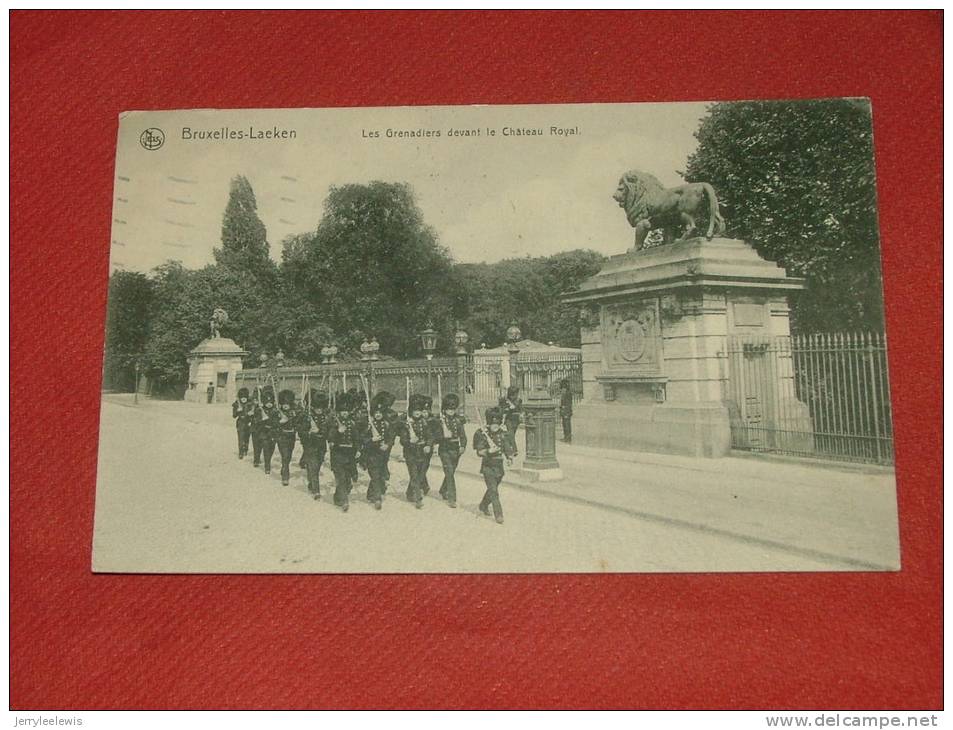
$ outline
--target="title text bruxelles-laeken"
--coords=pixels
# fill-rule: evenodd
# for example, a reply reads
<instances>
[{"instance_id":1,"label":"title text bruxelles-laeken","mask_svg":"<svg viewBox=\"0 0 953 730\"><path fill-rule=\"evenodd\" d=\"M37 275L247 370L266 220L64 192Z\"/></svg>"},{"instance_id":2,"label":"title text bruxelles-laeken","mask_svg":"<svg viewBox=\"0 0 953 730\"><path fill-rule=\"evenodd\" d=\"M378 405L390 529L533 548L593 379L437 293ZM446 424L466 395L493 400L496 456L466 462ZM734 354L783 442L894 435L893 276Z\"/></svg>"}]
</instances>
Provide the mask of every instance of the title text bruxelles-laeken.
<instances>
[{"instance_id":1,"label":"title text bruxelles-laeken","mask_svg":"<svg viewBox=\"0 0 953 730\"><path fill-rule=\"evenodd\" d=\"M268 140L297 139L297 132L293 129L283 129L276 126L267 129L250 126L246 129L233 129L229 127L223 127L216 129L193 129L189 127L182 127L181 139L186 141L197 140L211 140L215 141L238 140L247 140L251 141Z\"/></svg>"}]
</instances>

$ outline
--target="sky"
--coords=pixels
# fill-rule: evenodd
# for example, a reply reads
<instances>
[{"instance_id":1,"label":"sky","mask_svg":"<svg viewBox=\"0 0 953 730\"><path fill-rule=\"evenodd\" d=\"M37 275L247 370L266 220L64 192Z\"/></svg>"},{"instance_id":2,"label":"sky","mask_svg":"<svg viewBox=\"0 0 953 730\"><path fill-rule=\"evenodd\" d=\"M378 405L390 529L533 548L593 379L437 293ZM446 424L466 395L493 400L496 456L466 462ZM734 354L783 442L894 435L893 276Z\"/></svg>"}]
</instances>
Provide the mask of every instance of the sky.
<instances>
[{"instance_id":1,"label":"sky","mask_svg":"<svg viewBox=\"0 0 953 730\"><path fill-rule=\"evenodd\" d=\"M146 272L172 258L193 269L213 261L212 249L220 244L222 218L233 176L247 176L255 193L273 257L280 261L281 242L287 235L314 230L320 222L325 198L332 186L378 180L411 184L425 221L457 262L492 262L511 257L542 256L583 247L608 255L622 252L632 245L633 233L612 195L623 172L636 168L655 174L667 186L683 182L679 175L696 144L693 134L708 104L683 102L658 104L548 105L132 112L121 114L118 137L110 268ZM165 140L158 149L146 149L140 142L145 129L161 129ZM441 136L388 136L388 131L439 131ZM259 139L257 134L277 129L287 132L287 138ZM543 135L504 135L505 130L539 129ZM449 130L480 130L480 136L450 136ZM220 139L199 139L199 134L219 130ZM551 127L576 131L566 135L551 134Z\"/></svg>"}]
</instances>

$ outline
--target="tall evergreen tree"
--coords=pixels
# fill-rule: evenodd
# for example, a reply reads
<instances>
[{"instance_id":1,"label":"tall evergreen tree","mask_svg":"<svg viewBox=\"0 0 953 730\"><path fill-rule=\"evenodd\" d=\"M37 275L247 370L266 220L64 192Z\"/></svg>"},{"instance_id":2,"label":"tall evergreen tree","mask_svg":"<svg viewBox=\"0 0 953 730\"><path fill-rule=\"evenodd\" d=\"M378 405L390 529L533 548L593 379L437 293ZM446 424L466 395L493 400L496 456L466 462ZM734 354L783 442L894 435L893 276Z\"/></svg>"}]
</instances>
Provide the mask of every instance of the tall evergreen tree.
<instances>
[{"instance_id":1,"label":"tall evergreen tree","mask_svg":"<svg viewBox=\"0 0 953 730\"><path fill-rule=\"evenodd\" d=\"M265 226L258 215L256 197L249 181L242 175L238 175L231 180L229 198L223 217L221 240L223 247L214 249L214 255L217 263L239 270L257 273L270 269L269 248Z\"/></svg>"}]
</instances>

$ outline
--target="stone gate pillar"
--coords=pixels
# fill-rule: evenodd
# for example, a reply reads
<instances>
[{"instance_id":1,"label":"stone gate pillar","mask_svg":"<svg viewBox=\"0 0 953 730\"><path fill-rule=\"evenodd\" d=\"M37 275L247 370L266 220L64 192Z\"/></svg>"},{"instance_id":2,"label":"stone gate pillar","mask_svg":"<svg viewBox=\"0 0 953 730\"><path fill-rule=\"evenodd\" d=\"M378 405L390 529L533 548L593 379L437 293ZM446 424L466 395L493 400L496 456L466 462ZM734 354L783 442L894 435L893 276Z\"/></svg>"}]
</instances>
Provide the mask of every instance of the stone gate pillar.
<instances>
[{"instance_id":1,"label":"stone gate pillar","mask_svg":"<svg viewBox=\"0 0 953 730\"><path fill-rule=\"evenodd\" d=\"M770 336L789 335L788 293L803 288L803 280L787 276L782 268L760 257L750 245L740 240L695 238L611 257L599 273L583 282L577 291L564 297L565 302L579 305L583 355L584 400L574 410L574 442L592 446L713 457L725 455L730 447L731 412L738 412L729 383L728 336L745 334Z\"/></svg>"}]
</instances>

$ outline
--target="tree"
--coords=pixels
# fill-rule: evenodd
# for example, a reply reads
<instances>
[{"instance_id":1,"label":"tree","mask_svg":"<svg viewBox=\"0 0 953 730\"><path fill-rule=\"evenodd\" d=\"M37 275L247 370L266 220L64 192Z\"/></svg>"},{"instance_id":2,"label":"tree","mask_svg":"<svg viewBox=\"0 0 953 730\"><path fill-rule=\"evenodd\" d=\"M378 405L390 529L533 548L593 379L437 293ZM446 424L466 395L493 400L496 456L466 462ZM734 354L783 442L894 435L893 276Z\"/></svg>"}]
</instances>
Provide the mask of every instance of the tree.
<instances>
[{"instance_id":1,"label":"tree","mask_svg":"<svg viewBox=\"0 0 953 730\"><path fill-rule=\"evenodd\" d=\"M510 259L490 264L461 264L453 267L462 293L464 313L461 323L477 346L484 343L491 348L504 342L506 329L514 322L520 325L525 337L544 342L557 342L564 346L580 346L580 335L576 307L562 304L560 295L576 288L582 281L598 272L604 262L603 255L587 250L574 250L547 257Z\"/></svg>"},{"instance_id":2,"label":"tree","mask_svg":"<svg viewBox=\"0 0 953 730\"><path fill-rule=\"evenodd\" d=\"M222 307L228 312L229 320L223 335L233 339L250 353L245 364L253 366L262 352L274 353L287 347L298 338L294 319L279 288L263 282L250 272L237 270L223 265L211 265L198 270L187 270L179 262L170 262L154 270L154 295L149 315L151 325L145 360L148 374L162 390L174 390L182 387L188 380L188 352L209 335L209 318L216 307Z\"/></svg>"},{"instance_id":3,"label":"tree","mask_svg":"<svg viewBox=\"0 0 953 730\"><path fill-rule=\"evenodd\" d=\"M313 234L286 239L283 249L282 276L294 307L307 322L306 331L325 326L332 331L339 346L356 350L365 334L378 336L382 352L400 357L419 356L416 334L430 323L441 332L450 333L455 312L450 256L430 227L425 224L409 184L376 182L365 185L351 184L332 188L325 203L324 216ZM450 346L449 338L440 338L442 349ZM309 307L312 313L310 320L304 314Z\"/></svg>"},{"instance_id":4,"label":"tree","mask_svg":"<svg viewBox=\"0 0 953 730\"><path fill-rule=\"evenodd\" d=\"M696 134L699 149L689 156L685 177L689 181L709 181L717 191L728 226L727 235L749 241L761 255L784 266L790 275L806 277L806 290L795 298L793 325L802 332L883 327L883 308L870 109L866 100L836 99L808 101L721 103L711 105Z\"/></svg>"},{"instance_id":5,"label":"tree","mask_svg":"<svg viewBox=\"0 0 953 730\"><path fill-rule=\"evenodd\" d=\"M260 273L273 267L269 255L269 246L267 240L266 229L257 212L257 203L254 192L247 178L238 174L231 182L229 197L223 217L221 240L223 246L213 251L217 263L234 269Z\"/></svg>"},{"instance_id":6,"label":"tree","mask_svg":"<svg viewBox=\"0 0 953 730\"><path fill-rule=\"evenodd\" d=\"M109 279L105 339L104 374L104 387L122 390L132 390L135 386L135 362L144 349L149 332L149 312L153 295L153 284L143 273L115 271Z\"/></svg>"}]
</instances>

